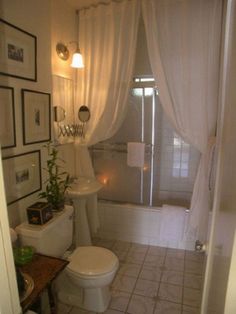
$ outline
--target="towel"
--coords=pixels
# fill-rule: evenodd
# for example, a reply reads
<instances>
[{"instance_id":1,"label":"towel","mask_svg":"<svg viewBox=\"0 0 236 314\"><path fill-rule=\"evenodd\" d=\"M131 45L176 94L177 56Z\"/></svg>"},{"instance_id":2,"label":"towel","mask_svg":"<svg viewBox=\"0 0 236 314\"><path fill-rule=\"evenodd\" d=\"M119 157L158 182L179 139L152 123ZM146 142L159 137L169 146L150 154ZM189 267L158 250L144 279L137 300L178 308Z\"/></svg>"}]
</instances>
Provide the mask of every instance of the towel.
<instances>
[{"instance_id":1,"label":"towel","mask_svg":"<svg viewBox=\"0 0 236 314\"><path fill-rule=\"evenodd\" d=\"M10 232L11 242L14 243L17 239L17 234L15 230L11 228L10 227Z\"/></svg>"},{"instance_id":2,"label":"towel","mask_svg":"<svg viewBox=\"0 0 236 314\"><path fill-rule=\"evenodd\" d=\"M138 167L142 168L144 166L145 148L145 143L137 142L129 142L127 146L127 152L128 150L127 158L127 162L128 166L133 167Z\"/></svg>"},{"instance_id":3,"label":"towel","mask_svg":"<svg viewBox=\"0 0 236 314\"><path fill-rule=\"evenodd\" d=\"M184 234L185 223L186 217L186 208L178 206L164 205L162 207L162 213L160 232L160 240L161 246L171 247L176 248L181 248L182 243Z\"/></svg>"}]
</instances>

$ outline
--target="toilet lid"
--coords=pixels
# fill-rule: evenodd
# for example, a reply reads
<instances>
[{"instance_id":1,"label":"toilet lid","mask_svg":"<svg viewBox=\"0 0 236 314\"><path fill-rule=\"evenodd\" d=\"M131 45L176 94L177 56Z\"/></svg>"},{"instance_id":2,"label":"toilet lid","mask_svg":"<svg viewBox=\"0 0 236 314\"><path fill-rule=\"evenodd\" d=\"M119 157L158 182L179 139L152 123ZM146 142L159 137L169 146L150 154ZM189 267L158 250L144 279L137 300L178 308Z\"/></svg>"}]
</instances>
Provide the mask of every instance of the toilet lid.
<instances>
[{"instance_id":1,"label":"toilet lid","mask_svg":"<svg viewBox=\"0 0 236 314\"><path fill-rule=\"evenodd\" d=\"M69 258L70 262L67 267L70 271L81 274L86 275L99 275L113 271L115 267L117 267L118 263L118 259L114 253L107 249L99 247L91 246L85 247L78 247L72 254Z\"/></svg>"}]
</instances>

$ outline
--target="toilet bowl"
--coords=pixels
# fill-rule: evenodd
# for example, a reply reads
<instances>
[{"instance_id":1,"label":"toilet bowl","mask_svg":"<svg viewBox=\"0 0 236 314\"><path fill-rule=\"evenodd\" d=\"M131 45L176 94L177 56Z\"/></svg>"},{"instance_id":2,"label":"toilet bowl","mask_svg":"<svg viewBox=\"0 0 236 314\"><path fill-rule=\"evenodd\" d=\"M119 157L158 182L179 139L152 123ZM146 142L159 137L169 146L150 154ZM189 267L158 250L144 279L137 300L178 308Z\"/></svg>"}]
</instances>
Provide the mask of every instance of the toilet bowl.
<instances>
[{"instance_id":1,"label":"toilet bowl","mask_svg":"<svg viewBox=\"0 0 236 314\"><path fill-rule=\"evenodd\" d=\"M119 264L117 257L109 250L104 248L93 246L88 246L86 247L79 247L75 249L71 256L69 256L70 263L66 268L66 272L68 276L74 284L84 288L92 288L103 287L110 284L113 279L118 268Z\"/></svg>"},{"instance_id":2,"label":"toilet bowl","mask_svg":"<svg viewBox=\"0 0 236 314\"><path fill-rule=\"evenodd\" d=\"M67 266L64 271L55 282L55 290L59 300L63 303L71 305L95 312L104 312L108 307L111 297L109 286L114 278L119 266L118 258L110 251L104 248L92 246L85 247L79 247L67 258L70 262Z\"/></svg>"},{"instance_id":3,"label":"toilet bowl","mask_svg":"<svg viewBox=\"0 0 236 314\"><path fill-rule=\"evenodd\" d=\"M109 286L114 278L119 266L119 261L115 254L109 250L101 247L90 246L78 247L67 257L70 262L62 273L58 277L55 281L55 291L59 300L64 303L82 308L86 310L97 312L103 312L107 309L111 296ZM72 221L71 217L74 209L70 206L66 206L64 211L53 216L55 217L43 226L37 226L31 225L26 222L16 227L17 232L22 245L29 245L34 246L37 252L43 254L56 257L61 257L70 246L72 242Z\"/></svg>"}]
</instances>

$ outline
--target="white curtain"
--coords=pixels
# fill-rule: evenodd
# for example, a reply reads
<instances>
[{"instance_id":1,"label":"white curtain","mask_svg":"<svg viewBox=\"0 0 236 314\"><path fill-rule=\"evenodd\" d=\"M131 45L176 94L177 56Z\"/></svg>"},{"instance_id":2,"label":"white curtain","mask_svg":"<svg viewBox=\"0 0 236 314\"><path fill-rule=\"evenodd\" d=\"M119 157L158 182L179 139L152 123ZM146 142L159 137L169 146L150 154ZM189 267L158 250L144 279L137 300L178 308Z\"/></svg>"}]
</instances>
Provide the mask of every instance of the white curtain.
<instances>
[{"instance_id":1,"label":"white curtain","mask_svg":"<svg viewBox=\"0 0 236 314\"><path fill-rule=\"evenodd\" d=\"M90 120L87 124L85 138L81 144L81 140L77 140L77 159L78 161L77 174L84 174L93 175L92 167L88 163L88 153L86 147L108 138L115 134L125 117L127 100L135 56L138 26L140 11L140 5L138 0L124 0L119 2L112 1L108 4L100 4L96 6L92 6L79 12L79 44L84 58L85 68L78 71L77 80L75 108L75 114L81 105L85 105L89 107L91 114Z\"/></svg>"},{"instance_id":2,"label":"white curtain","mask_svg":"<svg viewBox=\"0 0 236 314\"><path fill-rule=\"evenodd\" d=\"M199 239L203 241L206 239L207 225L209 210L209 176L210 158L213 142L212 137L215 133L217 114L218 80L219 74L220 47L222 0L142 0L142 9L147 38L148 50L151 66L159 91L159 95L164 111L179 135L186 141L196 147L202 154L192 196L189 225L186 234L187 240Z\"/></svg>"},{"instance_id":3,"label":"white curtain","mask_svg":"<svg viewBox=\"0 0 236 314\"><path fill-rule=\"evenodd\" d=\"M75 118L81 105L89 106L91 117L85 128L85 138L76 140L76 176L85 176L94 177L94 172L88 150L88 146L113 136L120 126L126 114L127 100L135 57L138 25L140 12L140 5L139 0L125 0L121 1L112 1L107 4L102 3L80 11L79 14L79 45L84 58L85 69L77 71L76 97L75 104ZM87 216L90 226L90 232L95 233L99 225L97 213L96 196L92 200L87 202Z\"/></svg>"}]
</instances>

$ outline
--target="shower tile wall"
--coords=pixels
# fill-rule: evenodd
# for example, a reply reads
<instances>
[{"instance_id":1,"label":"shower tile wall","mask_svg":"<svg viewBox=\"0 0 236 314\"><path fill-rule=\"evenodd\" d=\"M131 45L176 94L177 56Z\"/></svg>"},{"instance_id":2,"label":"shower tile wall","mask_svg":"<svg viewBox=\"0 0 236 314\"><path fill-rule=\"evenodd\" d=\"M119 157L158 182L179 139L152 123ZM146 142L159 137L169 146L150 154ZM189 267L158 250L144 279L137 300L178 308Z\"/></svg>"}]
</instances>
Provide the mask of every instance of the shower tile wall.
<instances>
[{"instance_id":1,"label":"shower tile wall","mask_svg":"<svg viewBox=\"0 0 236 314\"><path fill-rule=\"evenodd\" d=\"M191 197L198 163L200 155L194 147L184 142L174 131L162 110L160 109L158 113L161 117L160 122L157 126L157 134L159 134L159 139L157 145L157 154L159 154L159 162L156 168L155 178L159 176L159 193L154 193L154 204L161 200L170 204L189 206Z\"/></svg>"},{"instance_id":2,"label":"shower tile wall","mask_svg":"<svg viewBox=\"0 0 236 314\"><path fill-rule=\"evenodd\" d=\"M149 93L145 93L145 89L137 88L138 92L134 89L128 100L128 111L125 119L119 131L110 139L93 147L91 151L94 168L98 179L104 183L104 187L99 193L99 198L109 200L126 202L147 205L160 206L164 203L179 205L188 207L189 205L193 188L193 184L199 159L199 153L191 146L183 142L175 133L164 114L157 94L155 97L155 115L153 109L153 97L149 87ZM144 122L144 142L150 145L152 137L152 118L153 114L155 118L154 135L154 141L153 194L152 201L150 204L151 170L151 151L147 149L145 156L145 162L143 174L143 202L141 201L140 192L141 188L140 183L141 182L140 169L127 166L127 151L126 143L134 141L141 141L142 137L142 114ZM115 144L121 143L124 145L118 145L108 146L109 143ZM142 92L148 95L142 97ZM142 113L142 102L144 106L144 110Z\"/></svg>"}]
</instances>

